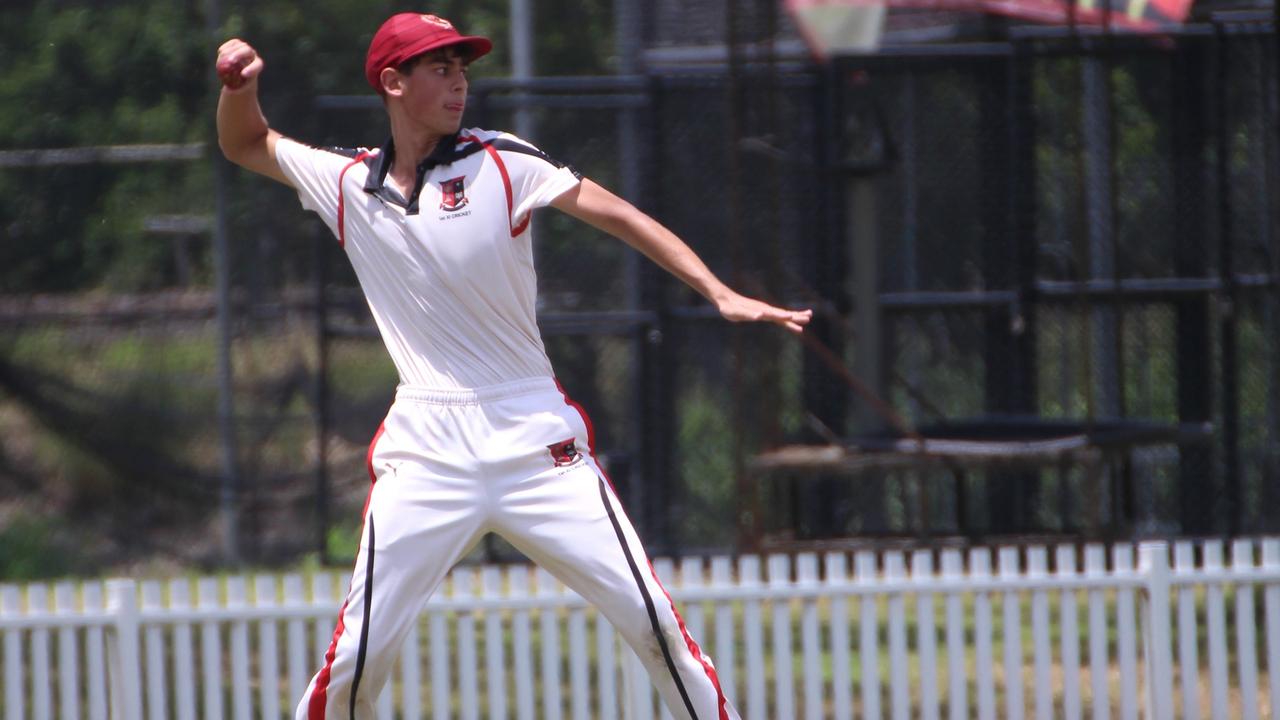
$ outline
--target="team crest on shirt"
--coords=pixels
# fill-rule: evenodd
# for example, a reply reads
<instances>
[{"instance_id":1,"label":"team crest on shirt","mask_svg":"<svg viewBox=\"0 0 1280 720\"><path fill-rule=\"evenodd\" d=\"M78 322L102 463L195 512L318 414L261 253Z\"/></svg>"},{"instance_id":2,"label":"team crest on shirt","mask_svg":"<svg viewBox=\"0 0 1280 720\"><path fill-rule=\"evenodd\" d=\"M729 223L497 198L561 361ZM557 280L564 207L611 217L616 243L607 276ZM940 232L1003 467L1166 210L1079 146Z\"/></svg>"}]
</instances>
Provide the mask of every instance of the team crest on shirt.
<instances>
[{"instance_id":1,"label":"team crest on shirt","mask_svg":"<svg viewBox=\"0 0 1280 720\"><path fill-rule=\"evenodd\" d=\"M465 194L464 176L454 178L440 182L441 188L441 200L440 209L447 212L453 212L459 210L468 204L468 200Z\"/></svg>"},{"instance_id":2,"label":"team crest on shirt","mask_svg":"<svg viewBox=\"0 0 1280 720\"><path fill-rule=\"evenodd\" d=\"M547 446L556 467L561 467L568 466L582 459L582 455L576 448L576 444L574 439L569 439Z\"/></svg>"}]
</instances>

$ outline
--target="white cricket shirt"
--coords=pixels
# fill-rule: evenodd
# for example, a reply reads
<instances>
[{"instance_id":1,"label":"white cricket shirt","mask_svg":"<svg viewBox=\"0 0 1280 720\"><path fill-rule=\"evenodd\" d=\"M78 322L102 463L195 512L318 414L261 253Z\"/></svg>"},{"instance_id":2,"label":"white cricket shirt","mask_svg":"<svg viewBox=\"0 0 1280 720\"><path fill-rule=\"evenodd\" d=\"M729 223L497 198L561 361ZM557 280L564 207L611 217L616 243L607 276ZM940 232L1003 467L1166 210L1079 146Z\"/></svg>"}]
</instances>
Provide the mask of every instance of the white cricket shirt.
<instances>
[{"instance_id":1,"label":"white cricket shirt","mask_svg":"<svg viewBox=\"0 0 1280 720\"><path fill-rule=\"evenodd\" d=\"M297 189L303 206L319 215L344 245L384 342L404 384L441 389L476 388L528 378L554 376L536 324L536 280L533 263L530 213L578 184L581 176L510 134L466 128L453 137L446 137L418 167L418 181L411 198L404 198L386 182L395 152L390 140L382 149L364 152L313 148L282 137L276 145L276 160Z\"/></svg>"}]
</instances>

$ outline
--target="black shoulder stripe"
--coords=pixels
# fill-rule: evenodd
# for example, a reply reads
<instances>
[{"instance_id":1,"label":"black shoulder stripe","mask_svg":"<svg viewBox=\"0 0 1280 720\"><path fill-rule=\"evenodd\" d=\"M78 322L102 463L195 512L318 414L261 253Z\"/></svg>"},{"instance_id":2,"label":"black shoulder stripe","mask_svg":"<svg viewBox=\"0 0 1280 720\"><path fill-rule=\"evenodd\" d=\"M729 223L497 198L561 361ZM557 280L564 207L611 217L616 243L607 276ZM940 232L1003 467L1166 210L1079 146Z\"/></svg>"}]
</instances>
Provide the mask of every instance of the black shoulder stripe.
<instances>
[{"instance_id":1,"label":"black shoulder stripe","mask_svg":"<svg viewBox=\"0 0 1280 720\"><path fill-rule=\"evenodd\" d=\"M467 143L455 149L452 155L448 158L447 163L455 162L468 156L484 150L485 144L475 142Z\"/></svg>"},{"instance_id":2,"label":"black shoulder stripe","mask_svg":"<svg viewBox=\"0 0 1280 720\"><path fill-rule=\"evenodd\" d=\"M577 179L581 180L583 176L575 167L558 161L550 157L538 150L522 143L502 138L498 138L488 142L497 150L516 152L539 158L557 168L567 168Z\"/></svg>"},{"instance_id":3,"label":"black shoulder stripe","mask_svg":"<svg viewBox=\"0 0 1280 720\"><path fill-rule=\"evenodd\" d=\"M544 153L532 147L519 142L503 138L497 138L489 142L495 149L503 151L515 152L524 154L539 158L557 168L562 168L567 165L551 158Z\"/></svg>"}]
</instances>

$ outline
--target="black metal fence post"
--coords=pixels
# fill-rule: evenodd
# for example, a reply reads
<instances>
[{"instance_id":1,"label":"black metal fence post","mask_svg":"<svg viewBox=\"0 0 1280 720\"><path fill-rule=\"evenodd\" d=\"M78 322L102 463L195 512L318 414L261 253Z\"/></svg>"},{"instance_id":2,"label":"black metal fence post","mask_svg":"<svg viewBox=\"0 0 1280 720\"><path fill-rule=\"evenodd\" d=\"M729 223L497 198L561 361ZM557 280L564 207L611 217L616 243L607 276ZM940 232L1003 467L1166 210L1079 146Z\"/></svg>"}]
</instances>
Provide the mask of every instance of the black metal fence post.
<instances>
[{"instance_id":1,"label":"black metal fence post","mask_svg":"<svg viewBox=\"0 0 1280 720\"><path fill-rule=\"evenodd\" d=\"M322 226L317 228L313 251L315 265L313 295L315 306L314 330L316 343L317 361L313 386L317 445L315 479L315 548L321 565L327 565L330 561L328 543L330 520L330 485L328 469L328 440L331 428L331 418L328 375L329 371L329 345L331 338L328 323L328 265L331 239L327 231Z\"/></svg>"},{"instance_id":2,"label":"black metal fence post","mask_svg":"<svg viewBox=\"0 0 1280 720\"><path fill-rule=\"evenodd\" d=\"M1207 54L1203 42L1182 40L1171 53L1173 122L1169 148L1174 160L1175 271L1179 277L1204 276L1210 260L1208 238L1212 238L1204 187L1209 178L1206 154L1208 139L1205 112ZM1175 315L1177 396L1178 418L1183 423L1208 423L1213 417L1212 349L1208 295L1179 296L1173 303ZM1181 530L1186 533L1196 534L1212 532L1216 527L1219 508L1212 448L1203 446L1183 447L1180 457Z\"/></svg>"},{"instance_id":3,"label":"black metal fence post","mask_svg":"<svg viewBox=\"0 0 1280 720\"><path fill-rule=\"evenodd\" d=\"M674 394L677 388L674 327L668 310L666 273L651 262L640 262L637 275L641 306L656 312L656 321L652 325L639 327L640 343L637 400L641 422L639 426L639 447L628 487L624 490L639 532L649 545L652 553L668 553L671 548L670 516L677 484L675 476L676 426L677 420ZM666 149L662 142L661 123L657 121L662 111L663 86L656 79L649 83L651 118L648 136L651 150L648 157L661 158ZM658 173L648 173L643 184L657 217L661 217L660 201L662 194L655 184L662 180Z\"/></svg>"},{"instance_id":4,"label":"black metal fence post","mask_svg":"<svg viewBox=\"0 0 1280 720\"><path fill-rule=\"evenodd\" d=\"M1215 80L1214 104L1216 121L1214 125L1216 164L1216 188L1218 204L1218 268L1222 286L1218 300L1221 364L1223 480L1225 484L1224 505L1226 528L1229 535L1234 536L1240 532L1241 516L1239 445L1239 375L1237 345L1237 299L1234 266L1231 165L1232 133L1228 91L1227 68L1230 49L1223 36L1225 30L1221 22L1215 22L1213 35Z\"/></svg>"},{"instance_id":5,"label":"black metal fence post","mask_svg":"<svg viewBox=\"0 0 1280 720\"><path fill-rule=\"evenodd\" d=\"M1016 52L1007 57L987 61L981 106L986 137L982 170L984 238L983 247L984 277L988 287L1014 289L1016 300L1012 305L991 308L985 316L986 358L985 388L987 411L999 414L1033 414L1036 410L1034 327L1035 233L1034 214L1034 134L1031 98L1030 56ZM1017 532L1026 528L1028 511L1034 506L1038 480L1030 473L992 472L988 476L987 496L991 532Z\"/></svg>"}]
</instances>

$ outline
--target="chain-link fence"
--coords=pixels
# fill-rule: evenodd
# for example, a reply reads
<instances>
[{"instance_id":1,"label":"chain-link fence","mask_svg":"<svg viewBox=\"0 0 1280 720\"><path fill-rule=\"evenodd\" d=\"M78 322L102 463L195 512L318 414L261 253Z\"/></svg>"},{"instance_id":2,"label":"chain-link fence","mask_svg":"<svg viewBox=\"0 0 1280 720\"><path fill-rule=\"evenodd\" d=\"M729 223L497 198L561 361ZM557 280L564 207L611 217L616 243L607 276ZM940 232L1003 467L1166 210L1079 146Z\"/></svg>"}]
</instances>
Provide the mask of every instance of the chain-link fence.
<instances>
[{"instance_id":1,"label":"chain-link fence","mask_svg":"<svg viewBox=\"0 0 1280 720\"><path fill-rule=\"evenodd\" d=\"M1239 15L1158 38L1017 31L990 43L893 49L819 68L763 55L626 76L475 82L467 124L525 132L543 150L636 202L687 240L719 275L747 293L818 310L810 334L851 377L832 368L817 349L774 329L723 324L706 303L618 242L550 210L538 217L539 317L558 378L593 417L599 451L645 540L656 553L739 547L769 534L806 541L912 535L1233 533L1274 530L1280 409L1277 286L1276 44L1269 21ZM241 558L267 563L317 551L345 562L357 538L367 444L391 400L396 380L341 251L285 189L236 173L226 187L230 277L228 343L220 330L211 237L217 215L204 150L161 162L32 165L5 171L2 190L24 210L5 218L9 241L46 243L52 258L86 248L67 216L157 196L127 215L146 239L102 260L100 277L67 277L58 294L6 293L0 313L0 450L5 558L39 555L47 568L96 563L122 551L189 562L221 560L231 531ZM757 455L788 444L864 448L902 431L850 384L861 381L887 401L910 432L983 441L1079 435L1093 453L1049 464L903 462L852 471L760 472ZM304 123L316 144L380 145L385 125L379 105L343 97L321 97ZM218 357L225 346L233 383L220 394Z\"/></svg>"},{"instance_id":2,"label":"chain-link fence","mask_svg":"<svg viewBox=\"0 0 1280 720\"><path fill-rule=\"evenodd\" d=\"M1270 495L1275 380L1265 322L1274 299L1274 205L1266 190L1273 164L1274 47L1268 24L1246 16L1159 40L1024 32L998 44L889 51L815 72L784 63L732 63L618 81L610 100L556 97L570 86L538 88L538 144L626 193L688 240L718 273L746 291L820 309L813 333L905 416L911 429L990 440L1014 440L1042 433L1079 435L1097 453L1035 466L961 468L931 463L810 479L752 472L753 455L794 441L854 443L891 425L802 345L780 335L721 325L691 294L623 254L601 264L596 236L568 225L544 227L539 250L548 311L625 311L616 325L553 330L552 357L570 389L600 414L601 440L648 541L660 549L751 541L753 516L786 538L1077 533L1093 536L1254 531L1269 527L1259 502ZM488 97L514 104L517 87L505 85ZM628 154L642 157L637 174L623 172ZM489 124L516 121L490 111Z\"/></svg>"},{"instance_id":3,"label":"chain-link fence","mask_svg":"<svg viewBox=\"0 0 1280 720\"><path fill-rule=\"evenodd\" d=\"M846 164L844 208L874 211L873 220L852 223L845 260L877 262L878 304L884 320L873 342L881 351L882 385L914 426L941 436L996 441L1024 436L1038 426L1051 433L1077 432L1092 442L1117 442L1092 471L1087 456L1076 466L965 469L921 462L902 473L866 472L860 482L890 485L863 508L846 508L827 520L839 533L931 529L944 534L1083 532L1088 535L1243 532L1274 528L1266 503L1275 494L1275 284L1276 50L1269 17L1238 13L1159 39L1022 29L999 43L904 50L844 61L828 76L845 108L836 111ZM838 486L806 492L830 499L852 496ZM931 501L923 510L912 504L926 491Z\"/></svg>"}]
</instances>

